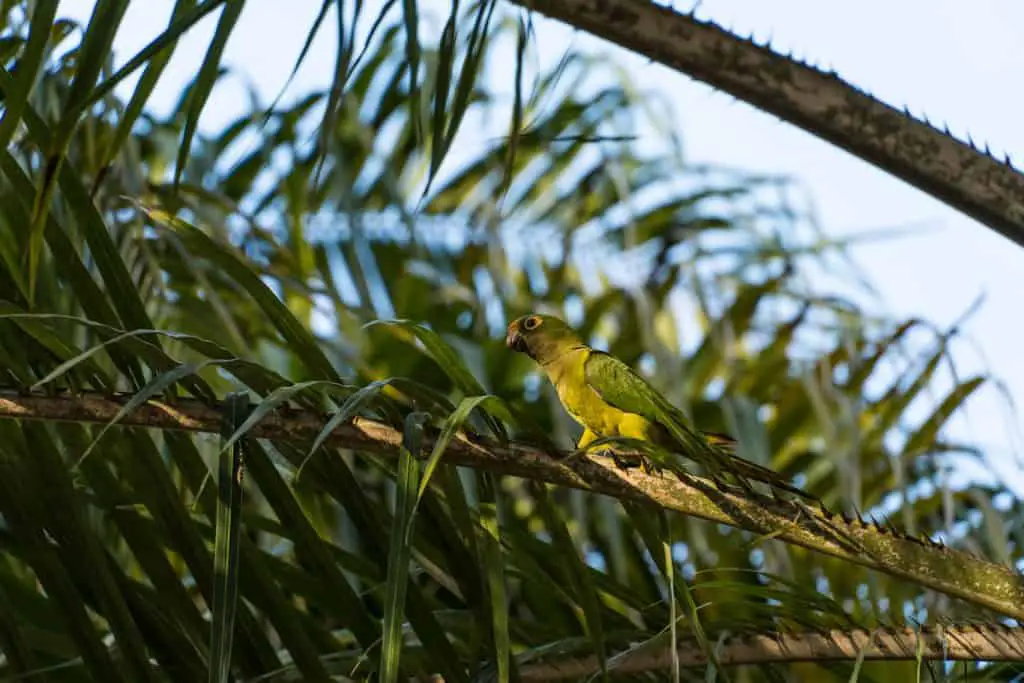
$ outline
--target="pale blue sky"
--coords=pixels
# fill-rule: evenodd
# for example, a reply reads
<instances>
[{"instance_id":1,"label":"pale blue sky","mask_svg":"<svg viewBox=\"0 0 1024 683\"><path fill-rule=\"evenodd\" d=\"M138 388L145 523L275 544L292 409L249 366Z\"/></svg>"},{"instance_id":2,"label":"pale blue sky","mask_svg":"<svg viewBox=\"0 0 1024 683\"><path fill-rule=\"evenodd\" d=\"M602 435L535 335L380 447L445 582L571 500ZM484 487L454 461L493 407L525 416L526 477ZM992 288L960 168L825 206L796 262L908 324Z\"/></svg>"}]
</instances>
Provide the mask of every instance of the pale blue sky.
<instances>
[{"instance_id":1,"label":"pale blue sky","mask_svg":"<svg viewBox=\"0 0 1024 683\"><path fill-rule=\"evenodd\" d=\"M537 19L542 58L555 60L569 40L578 46L612 54L631 71L639 88L669 95L677 112L687 158L696 163L717 163L748 170L791 175L810 189L821 225L833 236L896 227L916 227L914 235L857 246L854 256L880 294L875 310L903 317L920 316L943 326L955 321L982 292L986 301L965 327L972 344L958 344L956 354L962 373L990 368L1005 381L1018 401L1024 399L1024 358L1019 350L1024 327L1020 313L1024 278L1024 250L924 194L800 130L683 76L544 19ZM1024 167L1024 127L1019 122L1024 100L1019 84L1024 68L1024 47L1017 47L1020 26L1024 26L1024 4L975 0L968 12L965 3L951 0L913 0L906 2L812 3L805 0L705 0L698 13L743 34L750 33L819 66L832 67L846 79L892 104L949 124L955 134L988 143L999 156L1007 152ZM226 52L225 61L255 83L265 104L276 94L287 77L321 1L317 0L254 0L248 3ZM1019 468L1011 462L1021 413L1009 414L999 393L989 390L974 399L952 427L953 433L985 447L993 463L1008 475ZM183 40L154 102L161 110L174 101L204 55L216 18L210 18ZM172 2L165 0L132 3L116 44L120 62L141 48L165 26ZM290 91L294 93L328 84L333 64L333 23L329 21ZM238 80L235 85L217 90L204 112L204 128L215 128L248 106ZM60 15L86 19L93 0L63 0Z\"/></svg>"}]
</instances>

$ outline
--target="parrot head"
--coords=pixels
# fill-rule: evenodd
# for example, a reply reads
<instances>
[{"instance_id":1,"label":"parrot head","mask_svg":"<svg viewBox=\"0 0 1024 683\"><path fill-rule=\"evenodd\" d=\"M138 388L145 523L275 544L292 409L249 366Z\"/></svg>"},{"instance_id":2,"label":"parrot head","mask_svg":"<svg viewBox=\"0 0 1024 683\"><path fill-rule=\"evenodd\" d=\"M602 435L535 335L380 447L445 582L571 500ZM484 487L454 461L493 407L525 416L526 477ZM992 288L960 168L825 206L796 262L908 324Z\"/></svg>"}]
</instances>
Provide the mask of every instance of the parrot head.
<instances>
[{"instance_id":1,"label":"parrot head","mask_svg":"<svg viewBox=\"0 0 1024 683\"><path fill-rule=\"evenodd\" d=\"M531 314L515 320L507 328L506 345L512 350L526 354L538 362L544 364L565 352L582 345L581 339L565 322L554 316L539 314Z\"/></svg>"}]
</instances>

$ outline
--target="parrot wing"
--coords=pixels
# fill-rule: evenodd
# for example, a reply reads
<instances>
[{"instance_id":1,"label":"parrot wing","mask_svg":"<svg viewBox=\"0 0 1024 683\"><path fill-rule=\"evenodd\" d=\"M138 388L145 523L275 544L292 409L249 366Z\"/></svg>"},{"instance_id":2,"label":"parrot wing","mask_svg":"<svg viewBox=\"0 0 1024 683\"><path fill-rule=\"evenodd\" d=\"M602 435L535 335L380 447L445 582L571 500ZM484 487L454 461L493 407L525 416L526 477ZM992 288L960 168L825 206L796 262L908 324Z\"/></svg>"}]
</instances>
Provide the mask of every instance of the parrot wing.
<instances>
[{"instance_id":1,"label":"parrot wing","mask_svg":"<svg viewBox=\"0 0 1024 683\"><path fill-rule=\"evenodd\" d=\"M604 352L591 350L584 367L584 376L587 383L606 403L622 411L639 415L664 427L687 454L704 464L713 465L700 455L714 457L710 447L687 425L683 414L628 365L616 357Z\"/></svg>"},{"instance_id":2,"label":"parrot wing","mask_svg":"<svg viewBox=\"0 0 1024 683\"><path fill-rule=\"evenodd\" d=\"M735 440L721 435L704 436L690 428L683 413L628 365L616 357L604 352L592 350L584 365L584 376L587 383L606 403L622 411L640 415L650 421L660 424L682 448L684 453L705 467L715 476L724 470L729 472L747 489L746 478L756 479L805 498L814 499L810 495L792 486L778 473L735 455Z\"/></svg>"},{"instance_id":3,"label":"parrot wing","mask_svg":"<svg viewBox=\"0 0 1024 683\"><path fill-rule=\"evenodd\" d=\"M591 350L584 364L584 376L587 383L604 401L622 411L640 415L651 421L657 420L657 409L650 397L653 388L629 366L616 357L601 351Z\"/></svg>"}]
</instances>

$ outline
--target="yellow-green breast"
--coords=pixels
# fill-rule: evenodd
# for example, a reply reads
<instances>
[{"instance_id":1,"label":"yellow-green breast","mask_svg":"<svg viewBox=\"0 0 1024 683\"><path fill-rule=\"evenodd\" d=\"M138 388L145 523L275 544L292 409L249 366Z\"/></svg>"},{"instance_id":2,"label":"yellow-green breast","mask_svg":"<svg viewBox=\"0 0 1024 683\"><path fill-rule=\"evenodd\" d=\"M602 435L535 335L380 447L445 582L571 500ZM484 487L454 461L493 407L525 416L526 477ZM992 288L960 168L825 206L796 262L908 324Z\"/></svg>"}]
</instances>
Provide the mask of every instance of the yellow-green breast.
<instances>
[{"instance_id":1,"label":"yellow-green breast","mask_svg":"<svg viewBox=\"0 0 1024 683\"><path fill-rule=\"evenodd\" d=\"M639 439L648 439L649 422L642 416L622 411L606 403L588 384L585 377L585 363L591 351L587 348L580 348L568 352L544 366L550 380L554 386L561 402L572 417L583 426L601 437L609 437L620 436Z\"/></svg>"}]
</instances>

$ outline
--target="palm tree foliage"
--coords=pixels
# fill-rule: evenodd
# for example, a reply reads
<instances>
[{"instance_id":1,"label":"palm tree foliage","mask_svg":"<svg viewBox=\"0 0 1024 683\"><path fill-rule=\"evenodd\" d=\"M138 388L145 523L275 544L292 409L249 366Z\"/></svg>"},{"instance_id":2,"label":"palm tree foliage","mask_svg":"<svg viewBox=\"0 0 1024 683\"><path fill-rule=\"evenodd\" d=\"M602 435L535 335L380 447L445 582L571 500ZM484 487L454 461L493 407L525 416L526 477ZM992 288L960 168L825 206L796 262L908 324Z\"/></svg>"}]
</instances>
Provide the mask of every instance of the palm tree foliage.
<instances>
[{"instance_id":1,"label":"palm tree foliage","mask_svg":"<svg viewBox=\"0 0 1024 683\"><path fill-rule=\"evenodd\" d=\"M224 625L216 600L238 580L231 669L239 680L349 680L440 675L448 682L541 674L530 665L570 655L610 658L632 648L664 646L673 614L684 643L745 634L997 617L984 610L890 577L740 530L651 510L593 494L414 459L426 429L571 446L576 430L534 367L502 346L505 322L535 309L564 314L592 340L642 370L704 429L735 433L748 457L783 472L834 510L880 512L911 534L943 534L945 542L1000 562L1016 563L1020 512L998 488L943 485L950 454L983 462L972 446L945 440L942 427L986 377L948 378L950 334L918 321L876 320L849 300L815 286L815 272L852 272L841 244L824 238L790 199L796 188L780 180L686 165L674 133L642 147L656 110L601 62L572 52L554 69L531 73L523 57L530 35L526 19L488 2L456 10L430 49L405 41L415 3L375 10L326 2L317 30L339 9L346 16L333 88L253 110L215 133L197 131L203 102L217 82L218 56L243 2L179 3L166 47L204 13L223 5L210 53L178 107L164 118L145 109L168 52L145 55L143 76L126 102L114 95L111 42L127 2L100 0L88 27L52 22L56 2L5 2L0 237L0 364L10 391L130 392L139 398L195 397L214 405L232 391L247 391L258 405L254 418L225 425L233 441L259 417L284 404L346 418L367 415L403 430L406 445L398 459L307 443L247 441L236 555L214 572L214 552L225 551L216 461L231 456L224 439L64 422L0 421L0 670L8 680L198 680L227 663L210 649L209 621ZM732 679L907 680L929 664L857 662L726 668ZM516 45L514 101L498 96L486 78L489 61L504 39ZM457 135L497 119L509 132L466 146ZM930 670L939 680L995 671L971 665ZM633 677L660 681L670 674L654 669ZM705 671L684 667L683 678L704 679Z\"/></svg>"}]
</instances>

